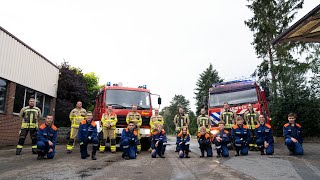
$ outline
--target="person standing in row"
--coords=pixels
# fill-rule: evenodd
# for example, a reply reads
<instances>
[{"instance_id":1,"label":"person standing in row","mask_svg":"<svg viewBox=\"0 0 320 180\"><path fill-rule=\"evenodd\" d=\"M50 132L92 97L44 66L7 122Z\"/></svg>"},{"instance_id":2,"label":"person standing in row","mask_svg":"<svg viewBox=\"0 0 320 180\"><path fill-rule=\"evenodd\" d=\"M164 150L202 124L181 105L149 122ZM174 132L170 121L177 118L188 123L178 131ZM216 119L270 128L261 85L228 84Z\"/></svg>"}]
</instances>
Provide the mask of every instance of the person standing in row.
<instances>
[{"instance_id":1,"label":"person standing in row","mask_svg":"<svg viewBox=\"0 0 320 180\"><path fill-rule=\"evenodd\" d=\"M231 129L234 124L235 124L236 113L230 110L230 106L226 101L224 104L224 107L220 114L220 120L225 122L225 128L227 129Z\"/></svg>"},{"instance_id":2,"label":"person standing in row","mask_svg":"<svg viewBox=\"0 0 320 180\"><path fill-rule=\"evenodd\" d=\"M259 113L254 111L252 104L249 104L248 106L248 110L244 115L244 119L246 124L249 129L251 136L251 142L249 142L249 150L252 151L255 149L255 128L258 123Z\"/></svg>"},{"instance_id":3,"label":"person standing in row","mask_svg":"<svg viewBox=\"0 0 320 180\"><path fill-rule=\"evenodd\" d=\"M112 107L113 106L109 105L106 113L103 114L102 117L101 121L102 125L103 137L100 143L100 147L99 149L102 154L105 150L105 146L107 138L109 138L110 142L110 149L112 153L115 153L116 151L116 125L118 121L117 119L117 115L113 112Z\"/></svg>"},{"instance_id":4,"label":"person standing in row","mask_svg":"<svg viewBox=\"0 0 320 180\"><path fill-rule=\"evenodd\" d=\"M206 129L206 132L209 132L210 130L211 122L208 115L207 116L206 111L203 107L200 112L201 114L198 116L197 121L198 128L198 132L200 132L200 128L203 127L207 128Z\"/></svg>"},{"instance_id":5,"label":"person standing in row","mask_svg":"<svg viewBox=\"0 0 320 180\"><path fill-rule=\"evenodd\" d=\"M83 107L82 109L82 102L80 101L78 101L75 108L70 112L69 116L71 123L70 137L67 144L67 152L68 154L72 152L73 148L74 148L76 139L77 139L79 126L81 121L84 120L85 117L87 112L86 111Z\"/></svg>"},{"instance_id":6,"label":"person standing in row","mask_svg":"<svg viewBox=\"0 0 320 180\"><path fill-rule=\"evenodd\" d=\"M22 119L22 123L20 132L19 133L19 139L18 144L16 150L16 155L20 155L25 142L25 138L29 132L32 142L32 152L33 154L37 154L37 139L38 121L40 120L41 114L41 110L35 106L35 99L30 97L29 101L29 105L25 107L22 108L19 114L19 115Z\"/></svg>"}]
</instances>

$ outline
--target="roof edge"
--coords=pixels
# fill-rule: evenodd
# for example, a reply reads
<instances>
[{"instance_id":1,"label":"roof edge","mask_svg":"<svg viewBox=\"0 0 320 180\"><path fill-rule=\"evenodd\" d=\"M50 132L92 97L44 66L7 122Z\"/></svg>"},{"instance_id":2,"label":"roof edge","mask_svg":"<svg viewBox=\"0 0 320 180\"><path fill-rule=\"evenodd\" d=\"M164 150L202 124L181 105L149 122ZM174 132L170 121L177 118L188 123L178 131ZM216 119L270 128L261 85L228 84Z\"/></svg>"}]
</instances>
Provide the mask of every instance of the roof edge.
<instances>
[{"instance_id":1,"label":"roof edge","mask_svg":"<svg viewBox=\"0 0 320 180\"><path fill-rule=\"evenodd\" d=\"M274 45L277 44L279 41L291 31L297 27L304 21L306 20L313 15L318 11L320 10L320 4L317 6L299 20L291 26L286 30L279 35L271 42L273 46Z\"/></svg>"},{"instance_id":2,"label":"roof edge","mask_svg":"<svg viewBox=\"0 0 320 180\"><path fill-rule=\"evenodd\" d=\"M41 57L49 63L58 69L60 69L60 68L45 57L41 54L32 48L21 40L11 33L2 27L0 25L0 30L4 31L6 33L13 38L23 45L25 46L33 52L40 56Z\"/></svg>"}]
</instances>

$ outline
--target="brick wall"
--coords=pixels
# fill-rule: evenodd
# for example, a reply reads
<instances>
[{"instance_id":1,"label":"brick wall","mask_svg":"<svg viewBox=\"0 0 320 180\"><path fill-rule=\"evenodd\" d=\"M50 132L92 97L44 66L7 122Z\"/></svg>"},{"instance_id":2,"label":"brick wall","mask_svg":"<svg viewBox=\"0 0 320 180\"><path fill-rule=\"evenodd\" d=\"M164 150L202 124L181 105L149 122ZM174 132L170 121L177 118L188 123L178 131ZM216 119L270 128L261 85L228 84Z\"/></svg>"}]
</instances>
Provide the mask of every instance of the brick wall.
<instances>
[{"instance_id":1,"label":"brick wall","mask_svg":"<svg viewBox=\"0 0 320 180\"><path fill-rule=\"evenodd\" d=\"M12 82L8 83L5 108L5 112L4 113L0 113L0 146L12 145L16 145L18 141L19 137L19 133L22 121L20 117L17 115L13 114L14 102L16 86L16 84ZM55 101L54 97L51 103L51 113L53 113L55 105ZM31 143L31 139L29 133L26 139L25 144L29 144ZM42 120L38 121L39 125L43 124L45 122Z\"/></svg>"}]
</instances>

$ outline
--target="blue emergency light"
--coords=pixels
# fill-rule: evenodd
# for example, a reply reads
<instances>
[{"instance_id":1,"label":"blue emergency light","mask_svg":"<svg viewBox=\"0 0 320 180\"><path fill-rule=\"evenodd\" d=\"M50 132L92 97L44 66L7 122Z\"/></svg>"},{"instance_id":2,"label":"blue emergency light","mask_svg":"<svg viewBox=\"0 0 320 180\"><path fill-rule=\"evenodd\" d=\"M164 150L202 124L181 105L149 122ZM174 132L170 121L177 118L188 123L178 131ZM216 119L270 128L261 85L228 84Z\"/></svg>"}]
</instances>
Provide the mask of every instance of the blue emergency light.
<instances>
[{"instance_id":1,"label":"blue emergency light","mask_svg":"<svg viewBox=\"0 0 320 180\"><path fill-rule=\"evenodd\" d=\"M145 85L141 86L145 89L148 87Z\"/></svg>"},{"instance_id":2,"label":"blue emergency light","mask_svg":"<svg viewBox=\"0 0 320 180\"><path fill-rule=\"evenodd\" d=\"M111 82L107 82L106 86L107 84L107 86L111 86Z\"/></svg>"}]
</instances>

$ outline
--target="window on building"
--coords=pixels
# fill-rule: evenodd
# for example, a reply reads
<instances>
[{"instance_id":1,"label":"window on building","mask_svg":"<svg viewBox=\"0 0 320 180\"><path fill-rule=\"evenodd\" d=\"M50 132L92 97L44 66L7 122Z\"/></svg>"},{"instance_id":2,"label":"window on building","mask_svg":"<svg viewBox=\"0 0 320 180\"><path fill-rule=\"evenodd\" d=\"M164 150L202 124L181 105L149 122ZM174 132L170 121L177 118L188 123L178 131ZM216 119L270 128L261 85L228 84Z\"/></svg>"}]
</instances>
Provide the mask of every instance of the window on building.
<instances>
[{"instance_id":1,"label":"window on building","mask_svg":"<svg viewBox=\"0 0 320 180\"><path fill-rule=\"evenodd\" d=\"M6 80L0 78L0 112L4 112L5 110L6 97L7 87L7 81L4 81Z\"/></svg>"},{"instance_id":2,"label":"window on building","mask_svg":"<svg viewBox=\"0 0 320 180\"><path fill-rule=\"evenodd\" d=\"M24 106L28 106L28 102L31 97L34 98L35 98L36 106L37 107L41 110L43 118L44 117L50 113L50 109L51 97L36 91L31 89L29 89L17 84L16 86L16 90L14 106L14 113L20 113L20 111Z\"/></svg>"}]
</instances>

